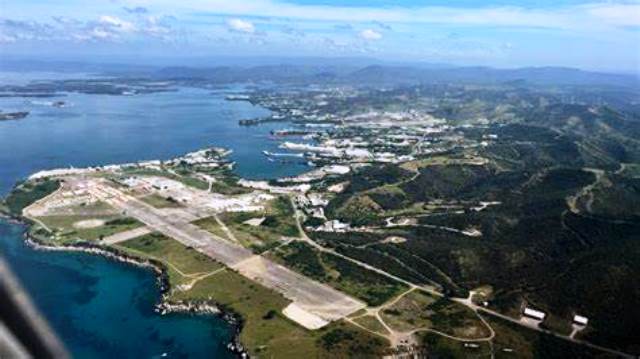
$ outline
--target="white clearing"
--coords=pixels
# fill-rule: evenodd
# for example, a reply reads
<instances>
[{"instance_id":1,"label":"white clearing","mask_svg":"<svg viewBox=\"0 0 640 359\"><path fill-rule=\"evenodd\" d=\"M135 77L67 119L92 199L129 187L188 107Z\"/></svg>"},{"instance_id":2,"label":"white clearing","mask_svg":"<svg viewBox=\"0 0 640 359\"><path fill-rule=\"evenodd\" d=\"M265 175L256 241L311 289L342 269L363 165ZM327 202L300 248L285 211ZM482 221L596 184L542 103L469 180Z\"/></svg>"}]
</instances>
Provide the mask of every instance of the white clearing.
<instances>
[{"instance_id":1,"label":"white clearing","mask_svg":"<svg viewBox=\"0 0 640 359\"><path fill-rule=\"evenodd\" d=\"M299 306L294 303L290 303L287 307L283 309L282 313L288 318L306 328L310 330L315 330L323 327L329 323L329 322L316 315L305 310Z\"/></svg>"},{"instance_id":2,"label":"white clearing","mask_svg":"<svg viewBox=\"0 0 640 359\"><path fill-rule=\"evenodd\" d=\"M263 223L266 218L264 217L256 217L258 218L254 218L244 221L243 223L248 225L256 227L261 225Z\"/></svg>"},{"instance_id":3,"label":"white clearing","mask_svg":"<svg viewBox=\"0 0 640 359\"><path fill-rule=\"evenodd\" d=\"M406 238L398 236L392 236L385 238L383 241L383 243L392 243L397 244L406 242L407 240Z\"/></svg>"},{"instance_id":4,"label":"white clearing","mask_svg":"<svg viewBox=\"0 0 640 359\"><path fill-rule=\"evenodd\" d=\"M72 227L79 229L86 229L99 227L104 225L106 221L99 219L90 219L86 220L82 220L74 223Z\"/></svg>"}]
</instances>

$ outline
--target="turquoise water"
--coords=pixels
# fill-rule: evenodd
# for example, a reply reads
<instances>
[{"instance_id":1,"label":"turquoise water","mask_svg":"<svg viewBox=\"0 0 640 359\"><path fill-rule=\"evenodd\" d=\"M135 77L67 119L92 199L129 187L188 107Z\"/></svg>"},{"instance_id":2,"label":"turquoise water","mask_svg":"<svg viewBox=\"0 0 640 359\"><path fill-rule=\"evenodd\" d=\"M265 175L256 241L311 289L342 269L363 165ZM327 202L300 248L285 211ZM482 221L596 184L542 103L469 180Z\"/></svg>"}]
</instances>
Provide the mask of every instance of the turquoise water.
<instances>
[{"instance_id":1,"label":"turquoise water","mask_svg":"<svg viewBox=\"0 0 640 359\"><path fill-rule=\"evenodd\" d=\"M168 358L232 358L226 347L232 336L231 328L220 318L177 314L162 316L152 311L160 295L154 274L148 270L113 262L101 257L80 253L46 252L34 250L24 245L22 238L23 227L0 221L0 250L31 295L33 300L76 358L160 358L164 352Z\"/></svg>"},{"instance_id":2,"label":"turquoise water","mask_svg":"<svg viewBox=\"0 0 640 359\"><path fill-rule=\"evenodd\" d=\"M275 150L278 144L269 137L269 130L282 128L281 124L267 124L255 127L239 127L238 119L267 115L267 110L242 102L224 101L224 93L195 89L183 88L176 92L160 93L127 97L121 96L70 94L63 99L69 107L55 108L43 103L53 99L28 100L20 98L0 98L0 110L28 110L32 112L25 120L0 122L0 195L8 192L15 182L38 170L70 166L76 167L152 159L166 159L210 145L229 147L233 150L232 159L237 161L236 173L249 178L272 178L299 173L306 168L301 164L270 162L261 154L262 150ZM225 348L232 335L229 326L219 318L176 314L161 316L153 312L154 305L160 298L154 275L150 271L110 261L97 256L79 253L41 252L25 246L22 241L23 227L0 220L0 253L6 258L40 309L76 358L145 358L160 357L164 352L168 358L231 357Z\"/></svg>"}]
</instances>

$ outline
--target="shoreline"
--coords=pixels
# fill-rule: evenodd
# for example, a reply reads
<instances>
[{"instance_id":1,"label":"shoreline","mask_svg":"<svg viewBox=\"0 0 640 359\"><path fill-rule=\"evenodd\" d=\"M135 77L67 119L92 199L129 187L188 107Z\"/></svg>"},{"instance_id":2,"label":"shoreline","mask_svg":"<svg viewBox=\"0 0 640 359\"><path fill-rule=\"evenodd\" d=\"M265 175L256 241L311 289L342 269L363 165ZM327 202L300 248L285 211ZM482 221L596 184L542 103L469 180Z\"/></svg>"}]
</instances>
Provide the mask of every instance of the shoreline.
<instances>
[{"instance_id":1,"label":"shoreline","mask_svg":"<svg viewBox=\"0 0 640 359\"><path fill-rule=\"evenodd\" d=\"M165 264L155 259L141 257L110 246L82 241L66 244L54 244L45 240L47 235L41 237L31 233L30 229L36 224L41 224L22 214L11 213L5 206L0 206L0 218L11 224L24 226L23 238L26 245L34 250L51 251L81 252L101 256L109 260L126 264L153 271L160 291L160 300L154 306L154 311L161 315L173 313L200 315L216 315L231 326L232 336L230 340L226 345L228 351L238 358L249 358L250 355L241 341L240 336L245 324L245 317L226 306L217 303L213 300L189 300L172 302L168 298L172 288L169 281L168 270ZM27 181L47 177L54 178L69 173L104 171L129 167L154 167L163 162L159 160L148 160L135 162L79 168L59 168L47 170L42 170L28 176ZM212 146L185 154L168 160L174 162L182 160L187 160L192 163L217 163L228 164L226 158L233 151L223 147ZM203 156L208 151L215 151L215 157L205 159ZM59 189L29 204L25 208L45 199ZM10 193L0 197L0 204ZM289 189L287 186L281 189Z\"/></svg>"},{"instance_id":2,"label":"shoreline","mask_svg":"<svg viewBox=\"0 0 640 359\"><path fill-rule=\"evenodd\" d=\"M29 230L32 225L30 219L0 212L0 218L11 224L25 226L23 237L26 245L34 250L57 252L72 252L83 253L101 256L112 261L153 271L160 291L160 301L154 307L154 311L162 316L173 313L212 316L219 317L232 327L233 335L231 340L226 346L228 351L239 358L249 358L249 354L244 348L240 340L240 334L242 330L244 321L240 315L222 305L204 301L184 301L172 302L167 299L171 287L166 267L162 262L152 259L146 259L129 254L115 248L84 242L80 242L76 244L55 245L47 244L40 239L30 234Z\"/></svg>"}]
</instances>

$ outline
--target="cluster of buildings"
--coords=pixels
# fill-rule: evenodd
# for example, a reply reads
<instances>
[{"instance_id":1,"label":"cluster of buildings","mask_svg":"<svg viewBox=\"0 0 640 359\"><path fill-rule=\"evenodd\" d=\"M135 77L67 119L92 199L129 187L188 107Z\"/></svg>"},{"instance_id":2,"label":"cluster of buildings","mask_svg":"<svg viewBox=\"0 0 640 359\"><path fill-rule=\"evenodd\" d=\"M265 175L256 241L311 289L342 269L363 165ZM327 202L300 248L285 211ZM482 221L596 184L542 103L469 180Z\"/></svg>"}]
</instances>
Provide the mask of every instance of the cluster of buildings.
<instances>
[{"instance_id":1,"label":"cluster of buildings","mask_svg":"<svg viewBox=\"0 0 640 359\"><path fill-rule=\"evenodd\" d=\"M82 206L86 206L98 202L94 197L90 195L86 186L79 184L81 185L71 187L67 190L54 192L54 193L47 197L47 201L41 201L37 202L29 208L30 215L39 217L48 215L51 212L59 212L60 209Z\"/></svg>"},{"instance_id":2,"label":"cluster of buildings","mask_svg":"<svg viewBox=\"0 0 640 359\"><path fill-rule=\"evenodd\" d=\"M411 100L407 98L407 106L390 106L392 93L373 91L348 87L338 87L296 91L257 91L249 95L249 100L273 111L272 120L286 120L294 124L294 128L280 131L272 131L274 135L281 137L298 136L300 140L285 140L279 147L293 154L302 154L307 163L314 165L333 163L400 163L414 160L418 156L445 153L455 148L468 148L487 145L495 138L473 139L467 138L464 134L466 124L452 125L449 121L433 116L433 106L423 105L409 105ZM485 123L479 120L479 124Z\"/></svg>"},{"instance_id":3,"label":"cluster of buildings","mask_svg":"<svg viewBox=\"0 0 640 359\"><path fill-rule=\"evenodd\" d=\"M315 181L320 180L328 176L335 175L343 175L347 174L352 171L351 166L341 165L333 164L335 165L328 165L321 167L315 169L304 173L297 176L288 177L284 177L277 180L278 182L283 183L306 183Z\"/></svg>"},{"instance_id":4,"label":"cluster of buildings","mask_svg":"<svg viewBox=\"0 0 640 359\"><path fill-rule=\"evenodd\" d=\"M131 189L141 193L154 193L159 195L164 198L170 198L179 203L189 204L189 207L210 210L217 212L247 212L260 211L264 210L264 203L275 198L273 195L261 192L255 192L234 196L229 196L196 189L175 180L168 178L156 176L132 176L121 180L121 183Z\"/></svg>"},{"instance_id":5,"label":"cluster of buildings","mask_svg":"<svg viewBox=\"0 0 640 359\"><path fill-rule=\"evenodd\" d=\"M163 166L175 166L184 164L206 168L221 168L225 166L231 168L233 164L225 159L232 151L222 148L212 147L189 153L183 156L165 161L155 160L100 166L95 166L83 168L74 168L74 167L40 171L30 176L29 180L41 179L43 178L73 176L106 172L119 172L125 169L135 168L155 170L164 170Z\"/></svg>"},{"instance_id":6,"label":"cluster of buildings","mask_svg":"<svg viewBox=\"0 0 640 359\"><path fill-rule=\"evenodd\" d=\"M185 164L195 166L213 168L218 168L227 165L233 165L225 159L232 151L227 149L215 147L211 147L189 153L183 156L164 162L173 165Z\"/></svg>"},{"instance_id":7,"label":"cluster of buildings","mask_svg":"<svg viewBox=\"0 0 640 359\"><path fill-rule=\"evenodd\" d=\"M326 124L331 127L302 137L301 141L288 140L281 143L279 147L293 153L301 153L307 161L314 164L319 163L399 163L411 161L422 155L430 155L447 152L455 148L469 148L488 145L492 139L487 138L480 141L466 138L456 126L447 125L445 120L434 118L425 113L412 113L408 118L406 113L384 113L370 112L342 120L339 124Z\"/></svg>"}]
</instances>

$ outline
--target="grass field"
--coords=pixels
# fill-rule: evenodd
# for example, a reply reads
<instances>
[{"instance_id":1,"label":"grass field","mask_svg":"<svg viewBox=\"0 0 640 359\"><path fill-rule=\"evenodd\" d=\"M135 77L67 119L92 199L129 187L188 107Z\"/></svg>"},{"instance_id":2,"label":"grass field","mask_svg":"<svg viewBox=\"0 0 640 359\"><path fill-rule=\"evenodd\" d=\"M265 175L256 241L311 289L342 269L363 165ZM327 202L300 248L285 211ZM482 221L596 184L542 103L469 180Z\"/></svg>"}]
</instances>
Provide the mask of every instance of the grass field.
<instances>
[{"instance_id":1,"label":"grass field","mask_svg":"<svg viewBox=\"0 0 640 359\"><path fill-rule=\"evenodd\" d=\"M388 346L387 342L352 325L340 322L331 324L327 327L317 331L309 331L292 322L280 313L290 302L280 295L230 270L226 269L199 279L189 290L175 290L171 292L170 300L197 300L210 301L233 311L243 318L243 327L240 338L250 353L261 357L290 358L310 357L317 358L352 357L361 354L368 356L381 356ZM178 242L156 234L151 234L122 243L117 247L137 256L157 259L167 265L172 288L191 280L194 277L186 277L177 272L176 268L187 274L210 272L220 269L221 265L184 246Z\"/></svg>"},{"instance_id":2,"label":"grass field","mask_svg":"<svg viewBox=\"0 0 640 359\"><path fill-rule=\"evenodd\" d=\"M408 162L402 164L401 167L408 170L415 171L428 166L447 165L474 165L483 164L488 160L482 157L468 156L461 157L439 156L436 155L425 159L416 160Z\"/></svg>"},{"instance_id":3,"label":"grass field","mask_svg":"<svg viewBox=\"0 0 640 359\"><path fill-rule=\"evenodd\" d=\"M439 299L421 291L414 291L409 293L399 300L393 305L381 311L381 317L392 329L400 331L407 331L420 328L433 326L431 318L434 313L429 307Z\"/></svg>"},{"instance_id":4,"label":"grass field","mask_svg":"<svg viewBox=\"0 0 640 359\"><path fill-rule=\"evenodd\" d=\"M78 239L83 240L94 241L117 233L141 227L143 224L132 218L111 215L107 216L81 215L63 215L59 216L46 216L36 218L54 232L55 239L62 242L73 241ZM103 221L104 224L91 228L82 228L76 225L83 221L88 221L95 220Z\"/></svg>"},{"instance_id":5,"label":"grass field","mask_svg":"<svg viewBox=\"0 0 640 359\"><path fill-rule=\"evenodd\" d=\"M381 333L379 334L385 335L389 333L388 331L377 318L371 315L364 315L364 316L353 319L353 321L362 326L374 332Z\"/></svg>"},{"instance_id":6,"label":"grass field","mask_svg":"<svg viewBox=\"0 0 640 359\"><path fill-rule=\"evenodd\" d=\"M409 293L388 308L384 309L381 314L382 318L391 328L401 331L408 331L423 328L433 329L443 333L461 338L474 339L483 338L489 336L489 331L473 311L459 304L443 298L436 297L424 292L415 290Z\"/></svg>"},{"instance_id":7,"label":"grass field","mask_svg":"<svg viewBox=\"0 0 640 359\"><path fill-rule=\"evenodd\" d=\"M253 226L242 222L255 218L260 218L262 214L257 212L234 212L232 213L223 213L219 215L220 220L226 225L231 234L231 236L226 232L214 217L209 217L192 222L203 229L208 231L213 234L231 241L237 240L240 245L252 249L255 253L260 253L280 243L282 235L274 232L268 228L261 226Z\"/></svg>"},{"instance_id":8,"label":"grass field","mask_svg":"<svg viewBox=\"0 0 640 359\"><path fill-rule=\"evenodd\" d=\"M215 219L214 217L208 217L192 222L197 226L215 235L223 238L228 239L227 233L225 232Z\"/></svg>"},{"instance_id":9,"label":"grass field","mask_svg":"<svg viewBox=\"0 0 640 359\"><path fill-rule=\"evenodd\" d=\"M251 249L256 253L261 253L280 244L284 237L298 237L299 233L295 220L293 210L287 197L279 197L266 203L264 211L248 212L226 212L218 215L219 219L225 224L239 243L244 246ZM194 223L205 229L224 238L230 237L222 230L214 218L197 221ZM245 223L249 219L263 218L262 224L256 226Z\"/></svg>"},{"instance_id":10,"label":"grass field","mask_svg":"<svg viewBox=\"0 0 640 359\"><path fill-rule=\"evenodd\" d=\"M167 264L170 279L176 283L188 282L199 275L203 275L214 271L224 267L223 265L189 247L183 245L176 241L158 233L152 233L126 241L118 245L118 248L139 256L143 256L163 261Z\"/></svg>"},{"instance_id":11,"label":"grass field","mask_svg":"<svg viewBox=\"0 0 640 359\"><path fill-rule=\"evenodd\" d=\"M262 357L297 358L304 356L325 358L334 357L352 357L361 354L368 356L380 356L389 346L385 340L347 323L339 322L317 331L308 331L283 316L280 311L290 303L284 297L226 268L196 281L189 290L175 290L171 292L170 300L203 300L212 301L241 315L244 321L240 339L251 353ZM175 286L191 281L194 277L184 277L176 269L188 274L214 271L222 266L175 241L156 234L151 234L125 242L117 247L135 255L157 259L167 264L171 285Z\"/></svg>"}]
</instances>

